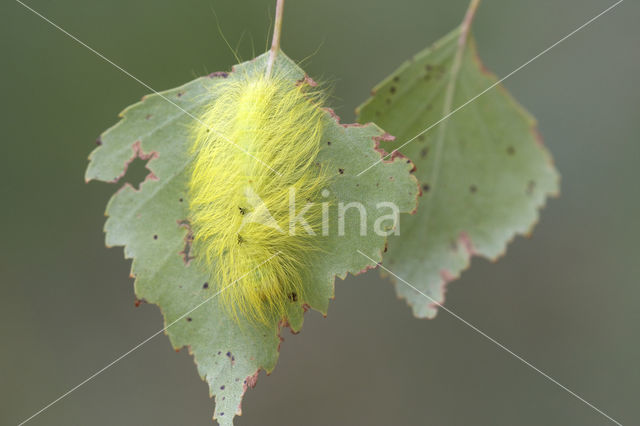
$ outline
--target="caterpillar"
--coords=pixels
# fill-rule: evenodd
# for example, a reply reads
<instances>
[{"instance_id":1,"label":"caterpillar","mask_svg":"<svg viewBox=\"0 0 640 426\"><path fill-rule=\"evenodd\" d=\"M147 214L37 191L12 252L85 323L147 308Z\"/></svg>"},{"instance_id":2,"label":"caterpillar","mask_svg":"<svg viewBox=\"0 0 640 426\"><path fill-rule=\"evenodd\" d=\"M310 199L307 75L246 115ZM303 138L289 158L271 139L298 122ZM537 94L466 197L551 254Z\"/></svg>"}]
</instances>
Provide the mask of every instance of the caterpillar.
<instances>
[{"instance_id":1,"label":"caterpillar","mask_svg":"<svg viewBox=\"0 0 640 426\"><path fill-rule=\"evenodd\" d=\"M189 182L189 207L194 250L200 261L210 271L219 290L222 303L235 317L241 316L263 323L284 318L289 302L303 298L310 254L318 248L316 231L322 223L320 209L313 203L305 213L306 229L290 224L291 197L303 204L318 199L329 178L325 170L316 163L324 127L323 92L304 82L296 84L281 71L273 70L270 75L259 73L234 73L214 91L213 102L206 107L193 131L192 155L193 159Z\"/></svg>"}]
</instances>

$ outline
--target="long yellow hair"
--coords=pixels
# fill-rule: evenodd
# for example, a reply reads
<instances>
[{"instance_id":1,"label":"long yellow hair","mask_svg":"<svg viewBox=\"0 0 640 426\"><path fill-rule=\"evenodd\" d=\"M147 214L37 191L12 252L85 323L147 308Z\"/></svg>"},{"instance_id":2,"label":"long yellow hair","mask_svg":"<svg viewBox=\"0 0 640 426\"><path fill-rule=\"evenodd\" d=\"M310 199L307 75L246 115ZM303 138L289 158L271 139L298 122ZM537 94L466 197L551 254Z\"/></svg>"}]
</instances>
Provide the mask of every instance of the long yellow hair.
<instances>
[{"instance_id":1,"label":"long yellow hair","mask_svg":"<svg viewBox=\"0 0 640 426\"><path fill-rule=\"evenodd\" d=\"M305 82L295 82L274 70L273 75L234 73L216 88L215 101L207 107L194 131L192 150L194 157L189 185L190 220L194 236L194 251L200 262L211 270L213 280L222 292L219 296L231 313L264 323L284 318L288 304L304 298L303 289L307 277L309 254L317 248L318 231L322 221L320 210L316 203L308 209L304 217L309 226L290 226L290 199L294 193L297 213L308 202L318 201L328 178L316 160L320 147L325 113L321 108L324 96Z\"/></svg>"}]
</instances>

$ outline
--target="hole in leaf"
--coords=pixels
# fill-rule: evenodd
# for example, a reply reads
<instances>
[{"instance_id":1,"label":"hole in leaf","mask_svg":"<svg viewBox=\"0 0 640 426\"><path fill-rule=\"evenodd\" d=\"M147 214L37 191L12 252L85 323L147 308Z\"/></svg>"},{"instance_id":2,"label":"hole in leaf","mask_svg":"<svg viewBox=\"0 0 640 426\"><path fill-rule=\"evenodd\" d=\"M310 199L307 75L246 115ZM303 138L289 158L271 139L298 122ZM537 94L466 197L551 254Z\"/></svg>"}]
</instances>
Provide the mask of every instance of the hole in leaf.
<instances>
[{"instance_id":1,"label":"hole in leaf","mask_svg":"<svg viewBox=\"0 0 640 426\"><path fill-rule=\"evenodd\" d=\"M141 184L147 177L151 173L146 167L148 160L144 160L137 157L130 163L129 163L125 174L120 181L124 183L128 183L133 186L137 190L139 190Z\"/></svg>"}]
</instances>

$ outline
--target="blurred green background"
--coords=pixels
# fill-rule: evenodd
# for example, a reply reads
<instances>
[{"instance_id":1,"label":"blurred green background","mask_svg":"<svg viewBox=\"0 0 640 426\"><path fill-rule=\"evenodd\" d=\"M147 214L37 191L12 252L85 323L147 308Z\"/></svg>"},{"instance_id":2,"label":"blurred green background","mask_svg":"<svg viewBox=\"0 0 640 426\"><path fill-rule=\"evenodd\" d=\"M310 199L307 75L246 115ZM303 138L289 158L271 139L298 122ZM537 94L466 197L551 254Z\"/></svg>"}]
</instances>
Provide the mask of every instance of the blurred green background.
<instances>
[{"instance_id":1,"label":"blurred green background","mask_svg":"<svg viewBox=\"0 0 640 426\"><path fill-rule=\"evenodd\" d=\"M640 345L637 332L640 324L639 191L640 52L639 3L629 0L508 80L505 85L539 119L540 129L563 177L561 198L550 201L531 239L516 238L506 256L494 265L476 258L470 270L448 288L447 306L625 425L640 424ZM132 281L121 248L105 249L103 240L104 207L116 186L82 182L87 157L100 133L117 121L117 113L149 91L15 2L8 0L0 5L2 126L0 280L0 424L17 424L163 326L158 308L148 304L135 309ZM372 273L338 282L328 318L310 312L301 335L286 335L277 369L269 378L262 372L257 387L246 395L240 425L607 425L608 420L443 311L435 320L415 320L403 301L396 300L392 286ZM213 9L232 46L242 38L238 51L244 60L264 50L275 1L255 0L58 1L30 0L28 4L156 89L169 89L210 71L228 70L235 60L217 31ZM311 75L334 85L333 105L346 123L354 119L353 108L368 96L370 88L403 61L452 29L462 18L467 2L447 0L287 1L282 48L297 61L313 55L304 67ZM30 422L34 425L210 425L213 408L187 351L174 352L165 336L159 336ZM474 29L485 65L503 76L613 3L605 0L487 0L480 6Z\"/></svg>"}]
</instances>

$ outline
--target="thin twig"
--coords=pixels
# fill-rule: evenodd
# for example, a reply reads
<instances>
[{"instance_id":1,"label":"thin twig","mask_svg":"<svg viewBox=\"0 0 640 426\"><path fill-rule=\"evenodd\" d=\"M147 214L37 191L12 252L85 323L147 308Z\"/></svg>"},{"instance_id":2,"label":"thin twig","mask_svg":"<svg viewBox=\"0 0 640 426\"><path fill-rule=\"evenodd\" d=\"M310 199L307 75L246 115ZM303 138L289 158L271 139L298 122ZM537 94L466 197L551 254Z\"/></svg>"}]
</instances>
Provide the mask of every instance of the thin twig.
<instances>
[{"instance_id":1,"label":"thin twig","mask_svg":"<svg viewBox=\"0 0 640 426\"><path fill-rule=\"evenodd\" d=\"M284 6L284 0L277 0L276 7L275 17L274 28L272 43L267 64L266 75L268 78L271 74L272 70L277 54L280 49L280 43L282 23L283 12Z\"/></svg>"},{"instance_id":2,"label":"thin twig","mask_svg":"<svg viewBox=\"0 0 640 426\"><path fill-rule=\"evenodd\" d=\"M480 3L480 0L472 0L468 8L463 21L462 24L460 40L464 40L466 42L471 25L477 9Z\"/></svg>"}]
</instances>

